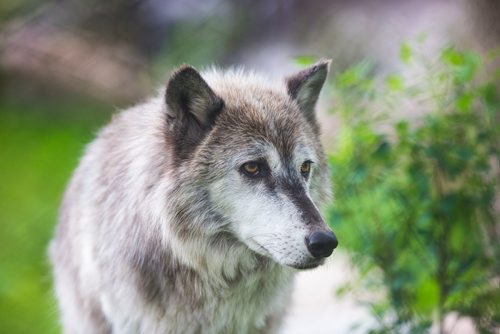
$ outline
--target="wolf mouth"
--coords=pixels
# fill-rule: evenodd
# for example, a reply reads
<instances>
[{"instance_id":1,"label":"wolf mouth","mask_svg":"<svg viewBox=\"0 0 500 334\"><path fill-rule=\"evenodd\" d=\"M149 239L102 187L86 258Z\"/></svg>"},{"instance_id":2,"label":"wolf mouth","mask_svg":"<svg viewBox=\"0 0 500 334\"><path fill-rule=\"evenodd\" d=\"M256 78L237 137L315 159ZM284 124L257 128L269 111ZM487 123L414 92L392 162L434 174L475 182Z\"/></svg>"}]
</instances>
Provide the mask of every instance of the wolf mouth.
<instances>
[{"instance_id":1,"label":"wolf mouth","mask_svg":"<svg viewBox=\"0 0 500 334\"><path fill-rule=\"evenodd\" d=\"M317 260L316 259L312 261L307 263L301 264L294 264L286 265L293 268L295 269L302 270L304 270L313 269L319 266L323 263L323 259ZM255 244L257 246L269 257L275 261L277 261L272 258L271 252L264 246L258 242L252 239L252 240Z\"/></svg>"},{"instance_id":2,"label":"wolf mouth","mask_svg":"<svg viewBox=\"0 0 500 334\"><path fill-rule=\"evenodd\" d=\"M295 265L291 265L294 269L303 270L313 269L316 268L322 264L322 261L316 261L309 263L305 264Z\"/></svg>"}]
</instances>

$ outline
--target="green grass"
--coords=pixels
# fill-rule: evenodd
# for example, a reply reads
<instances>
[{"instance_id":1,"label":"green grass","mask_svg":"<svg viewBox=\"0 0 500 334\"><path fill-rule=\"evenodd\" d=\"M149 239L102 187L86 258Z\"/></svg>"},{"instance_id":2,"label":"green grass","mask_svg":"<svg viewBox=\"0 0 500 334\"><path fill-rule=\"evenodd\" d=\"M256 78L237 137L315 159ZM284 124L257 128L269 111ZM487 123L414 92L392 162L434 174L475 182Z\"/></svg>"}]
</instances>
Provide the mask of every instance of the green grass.
<instances>
[{"instance_id":1,"label":"green grass","mask_svg":"<svg viewBox=\"0 0 500 334\"><path fill-rule=\"evenodd\" d=\"M0 333L59 333L56 303L52 295L51 273L47 258L47 247L56 223L58 206L66 184L86 143L90 140L98 128L108 119L111 109L87 102L77 101L56 102L43 100L39 101L22 102L4 101L0 102Z\"/></svg>"}]
</instances>

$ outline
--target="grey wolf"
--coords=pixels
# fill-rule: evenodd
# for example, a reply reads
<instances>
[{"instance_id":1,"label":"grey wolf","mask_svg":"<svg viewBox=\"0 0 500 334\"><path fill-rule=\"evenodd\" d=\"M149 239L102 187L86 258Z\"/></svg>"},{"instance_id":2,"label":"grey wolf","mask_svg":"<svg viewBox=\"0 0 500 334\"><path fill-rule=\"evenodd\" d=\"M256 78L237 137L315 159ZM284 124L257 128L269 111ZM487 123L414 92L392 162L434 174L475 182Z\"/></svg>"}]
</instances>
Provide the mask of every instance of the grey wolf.
<instances>
[{"instance_id":1,"label":"grey wolf","mask_svg":"<svg viewBox=\"0 0 500 334\"><path fill-rule=\"evenodd\" d=\"M190 66L183 66L174 72L157 96L144 103L118 113L88 147L68 186L61 206L59 223L49 250L54 272L56 293L62 316L64 333L254 333L275 332L285 311L295 271L320 266L338 244L335 236L322 219L319 209L331 199L325 154L319 140L319 126L315 113L315 106L328 71L329 61L321 61L281 81L273 82L257 74L238 70L210 70L200 73Z\"/></svg>"}]
</instances>

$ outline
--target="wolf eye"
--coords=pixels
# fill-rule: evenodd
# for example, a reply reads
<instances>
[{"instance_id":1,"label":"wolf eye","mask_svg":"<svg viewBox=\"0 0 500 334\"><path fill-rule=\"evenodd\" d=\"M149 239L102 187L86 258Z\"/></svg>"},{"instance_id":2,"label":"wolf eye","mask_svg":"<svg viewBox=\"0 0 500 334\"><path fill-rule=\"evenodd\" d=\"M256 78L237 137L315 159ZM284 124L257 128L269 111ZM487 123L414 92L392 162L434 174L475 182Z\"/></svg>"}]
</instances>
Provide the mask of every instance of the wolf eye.
<instances>
[{"instance_id":1,"label":"wolf eye","mask_svg":"<svg viewBox=\"0 0 500 334\"><path fill-rule=\"evenodd\" d=\"M309 175L311 168L312 161L306 161L301 165L300 170L301 174L305 177L307 177Z\"/></svg>"},{"instance_id":2,"label":"wolf eye","mask_svg":"<svg viewBox=\"0 0 500 334\"><path fill-rule=\"evenodd\" d=\"M260 167L258 163L254 161L250 161L242 165L241 169L246 175L251 176L255 176L259 174L260 172Z\"/></svg>"}]
</instances>

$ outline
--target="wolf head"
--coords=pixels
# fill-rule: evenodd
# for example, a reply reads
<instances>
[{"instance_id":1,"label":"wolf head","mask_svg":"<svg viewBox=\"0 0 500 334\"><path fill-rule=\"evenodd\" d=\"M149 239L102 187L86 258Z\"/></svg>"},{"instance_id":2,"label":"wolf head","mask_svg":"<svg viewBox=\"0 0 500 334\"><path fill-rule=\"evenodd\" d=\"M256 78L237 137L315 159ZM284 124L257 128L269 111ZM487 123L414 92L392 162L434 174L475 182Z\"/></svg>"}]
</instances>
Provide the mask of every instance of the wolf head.
<instances>
[{"instance_id":1,"label":"wolf head","mask_svg":"<svg viewBox=\"0 0 500 334\"><path fill-rule=\"evenodd\" d=\"M315 106L328 72L329 61L322 61L276 84L256 75L236 70L224 72L215 70L199 73L191 67L183 66L173 74L167 84L166 97L166 139L173 151L172 163L177 170L181 170L184 179L190 178L191 188L197 188L206 194L205 209L220 217L223 231L230 233L241 243L256 253L269 258L280 264L300 269L312 268L321 264L337 245L337 239L322 219L318 207L329 200L330 190L325 155L319 140L319 127L315 113Z\"/></svg>"}]
</instances>

